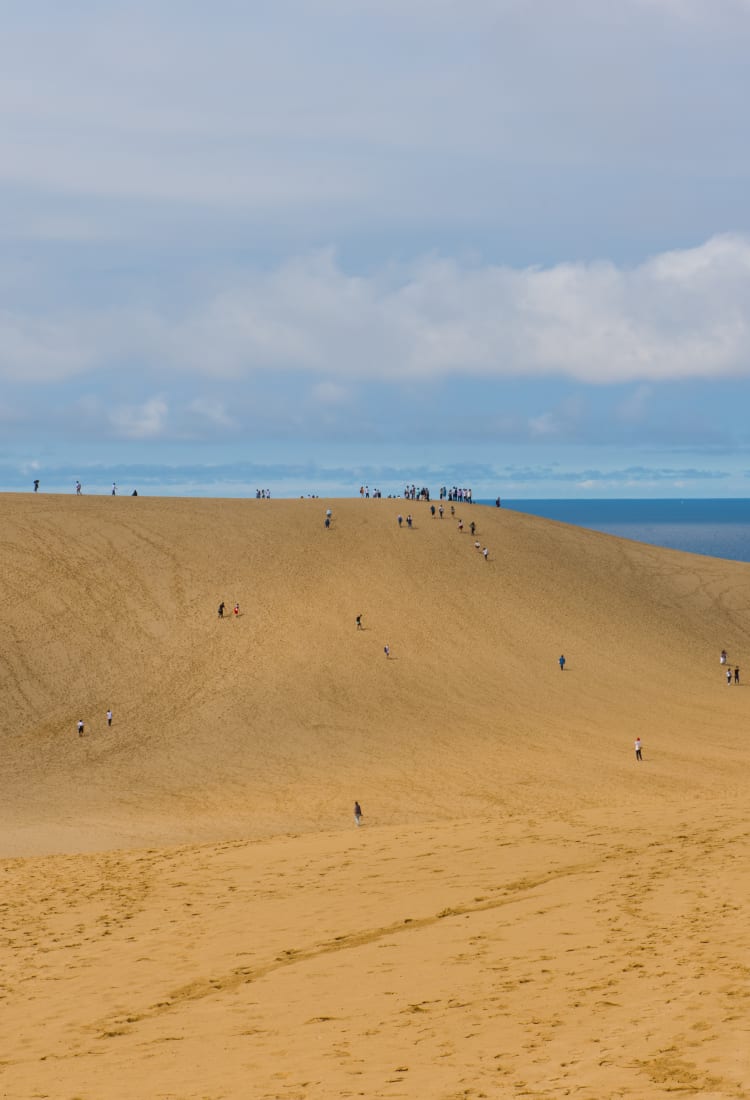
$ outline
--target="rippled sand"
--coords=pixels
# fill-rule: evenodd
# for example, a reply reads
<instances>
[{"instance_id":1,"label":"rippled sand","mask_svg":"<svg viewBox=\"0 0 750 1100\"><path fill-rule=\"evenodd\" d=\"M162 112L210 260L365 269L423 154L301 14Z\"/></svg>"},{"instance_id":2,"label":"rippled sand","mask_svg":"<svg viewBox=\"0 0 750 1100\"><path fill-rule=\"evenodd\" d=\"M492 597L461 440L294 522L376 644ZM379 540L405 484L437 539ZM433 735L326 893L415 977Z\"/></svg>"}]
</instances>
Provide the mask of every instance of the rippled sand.
<instances>
[{"instance_id":1,"label":"rippled sand","mask_svg":"<svg viewBox=\"0 0 750 1100\"><path fill-rule=\"evenodd\" d=\"M750 1090L748 886L748 688L725 685L718 659L722 647L741 668L750 647L750 566L655 549L505 511L457 507L456 520L432 518L426 505L389 501L211 501L4 495L0 555L1 695L0 904L0 1095L10 1098L436 1097L744 1097ZM467 524L473 518L490 560L476 552ZM219 622L215 608L222 599L242 612ZM353 799L363 803L364 826L354 828ZM395 523L409 509L416 519L412 530ZM634 760L635 734L643 738L644 762Z\"/></svg>"}]
</instances>

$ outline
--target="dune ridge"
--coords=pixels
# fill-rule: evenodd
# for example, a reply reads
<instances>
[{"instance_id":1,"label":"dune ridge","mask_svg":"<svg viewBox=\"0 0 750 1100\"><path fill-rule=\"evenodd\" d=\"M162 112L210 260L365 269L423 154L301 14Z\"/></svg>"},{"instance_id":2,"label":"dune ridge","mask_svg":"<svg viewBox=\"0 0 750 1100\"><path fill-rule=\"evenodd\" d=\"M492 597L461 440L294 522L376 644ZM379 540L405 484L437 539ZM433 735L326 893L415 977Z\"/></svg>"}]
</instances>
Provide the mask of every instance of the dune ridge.
<instances>
[{"instance_id":1,"label":"dune ridge","mask_svg":"<svg viewBox=\"0 0 750 1100\"><path fill-rule=\"evenodd\" d=\"M747 719L750 691L723 682L719 651L741 665L750 648L748 566L639 545L505 510L456 505L456 517L433 518L425 503L382 500L223 501L2 495L1 675L3 947L1 1090L9 1096L311 1097L388 1096L743 1096L750 1086L747 1023ZM350 817L354 797L364 805L365 826L356 830ZM242 614L218 621L221 599ZM631 745L641 735L645 760L637 766ZM470 519L490 559L474 550ZM399 528L395 516L409 512L415 524Z\"/></svg>"}]
</instances>

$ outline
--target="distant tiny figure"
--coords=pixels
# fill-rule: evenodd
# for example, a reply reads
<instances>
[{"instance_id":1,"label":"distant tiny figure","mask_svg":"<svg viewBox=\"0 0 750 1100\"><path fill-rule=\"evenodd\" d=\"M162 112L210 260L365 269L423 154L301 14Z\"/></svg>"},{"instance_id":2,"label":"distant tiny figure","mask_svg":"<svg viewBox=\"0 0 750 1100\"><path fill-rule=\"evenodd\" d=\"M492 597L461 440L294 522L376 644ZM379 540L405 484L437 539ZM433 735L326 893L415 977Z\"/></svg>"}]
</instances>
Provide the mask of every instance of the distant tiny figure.
<instances>
[{"instance_id":1,"label":"distant tiny figure","mask_svg":"<svg viewBox=\"0 0 750 1100\"><path fill-rule=\"evenodd\" d=\"M362 819L362 810L360 804L355 800L354 807L354 820L356 826L360 826Z\"/></svg>"},{"instance_id":2,"label":"distant tiny figure","mask_svg":"<svg viewBox=\"0 0 750 1100\"><path fill-rule=\"evenodd\" d=\"M433 503L430 507L431 514L434 519L436 512L436 510L434 504Z\"/></svg>"},{"instance_id":3,"label":"distant tiny figure","mask_svg":"<svg viewBox=\"0 0 750 1100\"><path fill-rule=\"evenodd\" d=\"M458 529L461 534L462 534L464 525L463 524L463 520L459 518L458 523Z\"/></svg>"},{"instance_id":4,"label":"distant tiny figure","mask_svg":"<svg viewBox=\"0 0 750 1100\"><path fill-rule=\"evenodd\" d=\"M642 743L640 737L637 737L634 744L635 746L635 756L637 761L642 761Z\"/></svg>"},{"instance_id":5,"label":"distant tiny figure","mask_svg":"<svg viewBox=\"0 0 750 1100\"><path fill-rule=\"evenodd\" d=\"M138 497L138 493L137 489L134 489L131 495L134 497Z\"/></svg>"},{"instance_id":6,"label":"distant tiny figure","mask_svg":"<svg viewBox=\"0 0 750 1100\"><path fill-rule=\"evenodd\" d=\"M113 482L111 493L112 496L115 496L117 492L117 488L116 483Z\"/></svg>"},{"instance_id":7,"label":"distant tiny figure","mask_svg":"<svg viewBox=\"0 0 750 1100\"><path fill-rule=\"evenodd\" d=\"M566 660L565 656L561 654L558 661L561 671L564 671Z\"/></svg>"},{"instance_id":8,"label":"distant tiny figure","mask_svg":"<svg viewBox=\"0 0 750 1100\"><path fill-rule=\"evenodd\" d=\"M451 516L455 516L455 508L452 504L450 509L451 513Z\"/></svg>"},{"instance_id":9,"label":"distant tiny figure","mask_svg":"<svg viewBox=\"0 0 750 1100\"><path fill-rule=\"evenodd\" d=\"M470 531L472 536L474 536L476 531L476 525L474 521L472 520L470 524Z\"/></svg>"},{"instance_id":10,"label":"distant tiny figure","mask_svg":"<svg viewBox=\"0 0 750 1100\"><path fill-rule=\"evenodd\" d=\"M40 480L38 479L34 479L33 483L34 487L34 492L38 492L39 488Z\"/></svg>"},{"instance_id":11,"label":"distant tiny figure","mask_svg":"<svg viewBox=\"0 0 750 1100\"><path fill-rule=\"evenodd\" d=\"M720 664L722 665L726 665L727 661L727 654L726 650L722 650L721 653L720 660Z\"/></svg>"},{"instance_id":12,"label":"distant tiny figure","mask_svg":"<svg viewBox=\"0 0 750 1100\"><path fill-rule=\"evenodd\" d=\"M110 728L112 725L113 714L111 709L108 709L106 713L107 724Z\"/></svg>"},{"instance_id":13,"label":"distant tiny figure","mask_svg":"<svg viewBox=\"0 0 750 1100\"><path fill-rule=\"evenodd\" d=\"M444 513L444 509L442 504L438 507L439 517L442 520Z\"/></svg>"},{"instance_id":14,"label":"distant tiny figure","mask_svg":"<svg viewBox=\"0 0 750 1100\"><path fill-rule=\"evenodd\" d=\"M387 659L390 657L390 649L388 644L387 643L384 647L384 652Z\"/></svg>"},{"instance_id":15,"label":"distant tiny figure","mask_svg":"<svg viewBox=\"0 0 750 1100\"><path fill-rule=\"evenodd\" d=\"M82 489L81 483L77 480L75 484L76 494L77 495L81 495Z\"/></svg>"},{"instance_id":16,"label":"distant tiny figure","mask_svg":"<svg viewBox=\"0 0 750 1100\"><path fill-rule=\"evenodd\" d=\"M225 604L223 600L218 607L218 615L219 619L223 619L224 616Z\"/></svg>"},{"instance_id":17,"label":"distant tiny figure","mask_svg":"<svg viewBox=\"0 0 750 1100\"><path fill-rule=\"evenodd\" d=\"M324 525L327 530L330 529L331 523L331 521L330 516L326 515L324 523Z\"/></svg>"},{"instance_id":18,"label":"distant tiny figure","mask_svg":"<svg viewBox=\"0 0 750 1100\"><path fill-rule=\"evenodd\" d=\"M485 560L486 562L488 559L488 549L486 546L482 549L482 553Z\"/></svg>"},{"instance_id":19,"label":"distant tiny figure","mask_svg":"<svg viewBox=\"0 0 750 1100\"><path fill-rule=\"evenodd\" d=\"M403 516L399 513L397 517L398 526L401 527L403 522Z\"/></svg>"},{"instance_id":20,"label":"distant tiny figure","mask_svg":"<svg viewBox=\"0 0 750 1100\"><path fill-rule=\"evenodd\" d=\"M326 529L330 529L332 518L332 512L331 508L327 508L325 515L325 525Z\"/></svg>"},{"instance_id":21,"label":"distant tiny figure","mask_svg":"<svg viewBox=\"0 0 750 1100\"><path fill-rule=\"evenodd\" d=\"M479 551L481 550L481 544L477 539L474 544L476 550Z\"/></svg>"},{"instance_id":22,"label":"distant tiny figure","mask_svg":"<svg viewBox=\"0 0 750 1100\"><path fill-rule=\"evenodd\" d=\"M77 724L78 734L81 738L84 734L84 724L83 720L79 720Z\"/></svg>"},{"instance_id":23,"label":"distant tiny figure","mask_svg":"<svg viewBox=\"0 0 750 1100\"><path fill-rule=\"evenodd\" d=\"M731 685L732 679L732 672L731 668L728 667L726 671L726 677L727 685Z\"/></svg>"},{"instance_id":24,"label":"distant tiny figure","mask_svg":"<svg viewBox=\"0 0 750 1100\"><path fill-rule=\"evenodd\" d=\"M236 602L233 609L233 613L235 617L238 617L240 613L239 603L237 602Z\"/></svg>"},{"instance_id":25,"label":"distant tiny figure","mask_svg":"<svg viewBox=\"0 0 750 1100\"><path fill-rule=\"evenodd\" d=\"M740 681L739 672L740 671L738 666L735 666L734 673L734 683L738 685Z\"/></svg>"},{"instance_id":26,"label":"distant tiny figure","mask_svg":"<svg viewBox=\"0 0 750 1100\"><path fill-rule=\"evenodd\" d=\"M408 528L412 528L413 519L411 514L407 514L406 520Z\"/></svg>"},{"instance_id":27,"label":"distant tiny figure","mask_svg":"<svg viewBox=\"0 0 750 1100\"><path fill-rule=\"evenodd\" d=\"M502 498L498 497L495 502L496 507L499 508L501 507L501 499Z\"/></svg>"},{"instance_id":28,"label":"distant tiny figure","mask_svg":"<svg viewBox=\"0 0 750 1100\"><path fill-rule=\"evenodd\" d=\"M362 614L358 614L356 617L356 630L363 630L362 618Z\"/></svg>"}]
</instances>

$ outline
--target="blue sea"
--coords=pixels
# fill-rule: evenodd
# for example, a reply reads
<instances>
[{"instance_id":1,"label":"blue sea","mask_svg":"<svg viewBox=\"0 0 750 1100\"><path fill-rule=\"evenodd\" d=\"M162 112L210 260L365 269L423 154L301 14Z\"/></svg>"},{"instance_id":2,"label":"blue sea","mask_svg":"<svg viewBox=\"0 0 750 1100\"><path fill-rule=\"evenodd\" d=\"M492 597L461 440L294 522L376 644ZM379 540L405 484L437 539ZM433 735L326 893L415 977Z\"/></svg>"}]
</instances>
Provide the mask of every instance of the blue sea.
<instances>
[{"instance_id":1,"label":"blue sea","mask_svg":"<svg viewBox=\"0 0 750 1100\"><path fill-rule=\"evenodd\" d=\"M750 563L750 499L736 499L518 500L502 499L503 507L650 544L694 553Z\"/></svg>"}]
</instances>

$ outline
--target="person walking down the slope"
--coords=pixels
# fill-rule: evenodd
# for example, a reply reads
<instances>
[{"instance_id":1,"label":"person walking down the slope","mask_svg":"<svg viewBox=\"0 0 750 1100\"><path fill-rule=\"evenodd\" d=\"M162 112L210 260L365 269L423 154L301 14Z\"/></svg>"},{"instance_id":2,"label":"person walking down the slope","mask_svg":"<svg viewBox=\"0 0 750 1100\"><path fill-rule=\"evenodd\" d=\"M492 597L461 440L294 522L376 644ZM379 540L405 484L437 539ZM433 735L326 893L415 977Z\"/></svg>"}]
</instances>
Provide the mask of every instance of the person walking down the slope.
<instances>
[{"instance_id":1,"label":"person walking down the slope","mask_svg":"<svg viewBox=\"0 0 750 1100\"><path fill-rule=\"evenodd\" d=\"M731 668L727 667L726 674L726 679L727 685L731 685L732 679L732 672Z\"/></svg>"},{"instance_id":2,"label":"person walking down the slope","mask_svg":"<svg viewBox=\"0 0 750 1100\"><path fill-rule=\"evenodd\" d=\"M642 761L642 743L640 737L637 737L634 744L635 746L635 756L637 761Z\"/></svg>"},{"instance_id":3,"label":"person walking down the slope","mask_svg":"<svg viewBox=\"0 0 750 1100\"><path fill-rule=\"evenodd\" d=\"M740 671L738 666L735 666L734 671L734 683L738 685L740 681L739 672Z\"/></svg>"},{"instance_id":4,"label":"person walking down the slope","mask_svg":"<svg viewBox=\"0 0 750 1100\"><path fill-rule=\"evenodd\" d=\"M390 648L388 644L387 643L384 647L384 653L387 659L390 657Z\"/></svg>"},{"instance_id":5,"label":"person walking down the slope","mask_svg":"<svg viewBox=\"0 0 750 1100\"><path fill-rule=\"evenodd\" d=\"M482 549L482 553L485 561L488 561L488 549L486 546Z\"/></svg>"},{"instance_id":6,"label":"person walking down the slope","mask_svg":"<svg viewBox=\"0 0 750 1100\"><path fill-rule=\"evenodd\" d=\"M722 650L721 652L720 659L720 664L722 665L726 665L727 663L727 654L726 650Z\"/></svg>"},{"instance_id":7,"label":"person walking down the slope","mask_svg":"<svg viewBox=\"0 0 750 1100\"><path fill-rule=\"evenodd\" d=\"M113 715L111 708L107 710L106 715L107 724L110 729L112 725Z\"/></svg>"},{"instance_id":8,"label":"person walking down the slope","mask_svg":"<svg viewBox=\"0 0 750 1100\"><path fill-rule=\"evenodd\" d=\"M566 659L564 655L561 655L558 660L559 666L561 671L564 671L565 666L566 662Z\"/></svg>"},{"instance_id":9,"label":"person walking down the slope","mask_svg":"<svg viewBox=\"0 0 750 1100\"><path fill-rule=\"evenodd\" d=\"M363 815L361 807L358 801L355 801L354 806L354 819L355 825L359 827L361 823Z\"/></svg>"},{"instance_id":10,"label":"person walking down the slope","mask_svg":"<svg viewBox=\"0 0 750 1100\"><path fill-rule=\"evenodd\" d=\"M356 630L363 630L362 618L362 614L358 614L356 617Z\"/></svg>"},{"instance_id":11,"label":"person walking down the slope","mask_svg":"<svg viewBox=\"0 0 750 1100\"><path fill-rule=\"evenodd\" d=\"M221 601L218 608L218 618L223 620L224 615L225 605L224 601Z\"/></svg>"},{"instance_id":12,"label":"person walking down the slope","mask_svg":"<svg viewBox=\"0 0 750 1100\"><path fill-rule=\"evenodd\" d=\"M77 728L79 737L82 737L84 734L84 724L83 720L79 720L77 724Z\"/></svg>"},{"instance_id":13,"label":"person walking down the slope","mask_svg":"<svg viewBox=\"0 0 750 1100\"><path fill-rule=\"evenodd\" d=\"M236 602L233 609L233 613L235 618L239 617L240 611L239 604L240 603Z\"/></svg>"}]
</instances>

